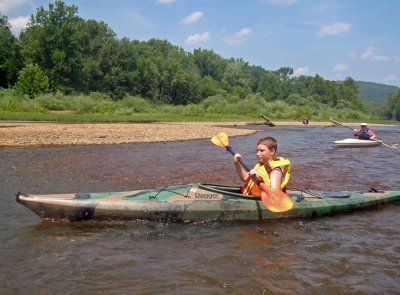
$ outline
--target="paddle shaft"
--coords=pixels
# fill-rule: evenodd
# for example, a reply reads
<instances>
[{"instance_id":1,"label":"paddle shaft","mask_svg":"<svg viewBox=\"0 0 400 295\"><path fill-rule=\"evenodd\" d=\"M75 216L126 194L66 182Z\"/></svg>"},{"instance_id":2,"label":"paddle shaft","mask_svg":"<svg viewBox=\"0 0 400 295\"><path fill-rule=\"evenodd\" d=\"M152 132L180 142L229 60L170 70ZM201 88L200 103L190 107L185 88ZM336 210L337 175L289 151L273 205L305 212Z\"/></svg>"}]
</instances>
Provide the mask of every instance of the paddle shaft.
<instances>
[{"instance_id":1,"label":"paddle shaft","mask_svg":"<svg viewBox=\"0 0 400 295\"><path fill-rule=\"evenodd\" d=\"M238 159L239 162L244 169L248 172L250 172L250 170L248 166L240 159ZM261 183L261 182L257 176L255 175L251 175L251 177L259 186ZM233 156L236 154L232 149L230 146L226 146L226 150L230 152Z\"/></svg>"},{"instance_id":2,"label":"paddle shaft","mask_svg":"<svg viewBox=\"0 0 400 295\"><path fill-rule=\"evenodd\" d=\"M332 119L329 120L336 124L349 129L354 131L354 129L339 122Z\"/></svg>"}]
</instances>

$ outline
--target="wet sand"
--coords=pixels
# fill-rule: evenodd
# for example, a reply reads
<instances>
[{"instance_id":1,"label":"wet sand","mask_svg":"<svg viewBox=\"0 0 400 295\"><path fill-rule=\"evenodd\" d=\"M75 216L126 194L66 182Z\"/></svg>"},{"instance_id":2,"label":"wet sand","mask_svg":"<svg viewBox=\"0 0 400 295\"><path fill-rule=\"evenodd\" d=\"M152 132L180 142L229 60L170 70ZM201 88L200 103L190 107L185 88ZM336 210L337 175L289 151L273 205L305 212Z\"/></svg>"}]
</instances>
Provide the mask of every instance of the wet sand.
<instances>
[{"instance_id":1,"label":"wet sand","mask_svg":"<svg viewBox=\"0 0 400 295\"><path fill-rule=\"evenodd\" d=\"M84 145L97 144L110 144L131 143L185 141L190 140L210 138L222 131L226 132L231 136L247 135L257 132L257 130L241 129L236 127L252 124L251 122L195 122L161 123L115 123L107 124L97 123L93 124L79 123L35 122L12 122L0 121L0 147L56 146ZM329 122L311 122L307 125L303 125L302 122L274 122L279 126L283 125L320 126L328 126L333 124Z\"/></svg>"}]
</instances>

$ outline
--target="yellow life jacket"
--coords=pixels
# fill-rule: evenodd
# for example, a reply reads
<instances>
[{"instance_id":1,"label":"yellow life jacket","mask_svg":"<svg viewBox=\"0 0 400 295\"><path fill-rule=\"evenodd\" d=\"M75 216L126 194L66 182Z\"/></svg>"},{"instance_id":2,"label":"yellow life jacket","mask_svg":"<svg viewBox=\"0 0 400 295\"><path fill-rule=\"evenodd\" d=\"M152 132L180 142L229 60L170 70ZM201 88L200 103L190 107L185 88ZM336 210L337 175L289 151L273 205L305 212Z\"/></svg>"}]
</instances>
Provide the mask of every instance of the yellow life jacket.
<instances>
[{"instance_id":1,"label":"yellow life jacket","mask_svg":"<svg viewBox=\"0 0 400 295\"><path fill-rule=\"evenodd\" d=\"M289 181L290 177L291 168L290 167L290 161L282 157L277 157L265 165L261 164L262 163L257 163L254 168L258 175L260 180L268 186L272 185L270 179L270 174L275 168L279 167L283 167L283 173L281 187L282 190L285 191L286 186ZM242 194L249 195L257 196L261 196L261 190L254 180L249 176L246 181L242 189Z\"/></svg>"}]
</instances>

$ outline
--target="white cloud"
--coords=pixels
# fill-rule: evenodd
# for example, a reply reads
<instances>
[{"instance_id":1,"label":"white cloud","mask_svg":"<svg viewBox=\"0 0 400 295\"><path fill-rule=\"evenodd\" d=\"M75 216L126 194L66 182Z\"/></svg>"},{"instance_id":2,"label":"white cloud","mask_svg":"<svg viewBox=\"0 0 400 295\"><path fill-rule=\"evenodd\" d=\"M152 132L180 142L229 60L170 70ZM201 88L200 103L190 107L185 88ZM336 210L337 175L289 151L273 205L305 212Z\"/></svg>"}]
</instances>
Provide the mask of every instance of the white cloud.
<instances>
[{"instance_id":1,"label":"white cloud","mask_svg":"<svg viewBox=\"0 0 400 295\"><path fill-rule=\"evenodd\" d=\"M370 59L373 55L374 52L374 48L371 46L369 47L362 53L361 58L361 59L366 60Z\"/></svg>"},{"instance_id":2,"label":"white cloud","mask_svg":"<svg viewBox=\"0 0 400 295\"><path fill-rule=\"evenodd\" d=\"M378 61L376 62L385 61L389 61L392 59L389 57L385 56L375 55L375 48L371 46L367 48L366 49L361 55L361 59L363 60L372 61Z\"/></svg>"},{"instance_id":3,"label":"white cloud","mask_svg":"<svg viewBox=\"0 0 400 295\"><path fill-rule=\"evenodd\" d=\"M358 59L358 54L356 52L352 51L350 51L347 55L349 58L353 60Z\"/></svg>"},{"instance_id":4,"label":"white cloud","mask_svg":"<svg viewBox=\"0 0 400 295\"><path fill-rule=\"evenodd\" d=\"M307 66L303 67L301 67L294 70L294 74L295 76L299 76L304 75L310 72L310 68Z\"/></svg>"},{"instance_id":5,"label":"white cloud","mask_svg":"<svg viewBox=\"0 0 400 295\"><path fill-rule=\"evenodd\" d=\"M14 34L17 35L21 32L21 30L25 29L30 19L30 17L19 16L19 17L9 20L10 26L11 24L11 29Z\"/></svg>"},{"instance_id":6,"label":"white cloud","mask_svg":"<svg viewBox=\"0 0 400 295\"><path fill-rule=\"evenodd\" d=\"M299 0L266 0L264 1L271 5L282 5L289 6L297 2Z\"/></svg>"},{"instance_id":7,"label":"white cloud","mask_svg":"<svg viewBox=\"0 0 400 295\"><path fill-rule=\"evenodd\" d=\"M326 26L322 27L317 33L317 36L321 37L326 36L330 36L335 35L346 32L351 29L351 25L352 24L340 22L342 23L336 23Z\"/></svg>"},{"instance_id":8,"label":"white cloud","mask_svg":"<svg viewBox=\"0 0 400 295\"><path fill-rule=\"evenodd\" d=\"M379 61L377 62L382 61L390 61L391 59L390 57L384 56L374 55L376 56L373 56L371 60L374 61Z\"/></svg>"},{"instance_id":9,"label":"white cloud","mask_svg":"<svg viewBox=\"0 0 400 295\"><path fill-rule=\"evenodd\" d=\"M201 11L198 11L191 13L189 16L185 17L182 21L183 24L187 25L192 24L196 22L202 18L204 14Z\"/></svg>"},{"instance_id":10,"label":"white cloud","mask_svg":"<svg viewBox=\"0 0 400 295\"><path fill-rule=\"evenodd\" d=\"M397 62L400 62L400 56L394 56L394 60Z\"/></svg>"},{"instance_id":11,"label":"white cloud","mask_svg":"<svg viewBox=\"0 0 400 295\"><path fill-rule=\"evenodd\" d=\"M125 12L127 17L128 17L130 22L134 23L135 25L136 26L144 28L153 28L154 26L154 24L152 23L141 14L138 12L134 10L128 10Z\"/></svg>"},{"instance_id":12,"label":"white cloud","mask_svg":"<svg viewBox=\"0 0 400 295\"><path fill-rule=\"evenodd\" d=\"M177 0L158 0L158 3L163 4L170 4L176 1Z\"/></svg>"},{"instance_id":13,"label":"white cloud","mask_svg":"<svg viewBox=\"0 0 400 295\"><path fill-rule=\"evenodd\" d=\"M31 4L32 0L0 0L0 12L3 14L7 14L13 10L19 7L27 4Z\"/></svg>"},{"instance_id":14,"label":"white cloud","mask_svg":"<svg viewBox=\"0 0 400 295\"><path fill-rule=\"evenodd\" d=\"M349 65L345 64L338 64L334 66L332 70L333 71L338 73L340 72L344 72L348 70L349 69Z\"/></svg>"},{"instance_id":15,"label":"white cloud","mask_svg":"<svg viewBox=\"0 0 400 295\"><path fill-rule=\"evenodd\" d=\"M387 82L391 82L399 80L399 77L398 76L394 74L389 74L391 75L387 75L384 77L384 81Z\"/></svg>"},{"instance_id":16,"label":"white cloud","mask_svg":"<svg viewBox=\"0 0 400 295\"><path fill-rule=\"evenodd\" d=\"M201 43L207 41L211 39L211 36L209 32L205 32L201 34L196 34L188 36L186 40L186 43L191 45Z\"/></svg>"},{"instance_id":17,"label":"white cloud","mask_svg":"<svg viewBox=\"0 0 400 295\"><path fill-rule=\"evenodd\" d=\"M245 41L246 37L252 34L252 30L248 28L242 28L242 29L234 34L223 38L226 43L231 45L236 44L242 43Z\"/></svg>"}]
</instances>

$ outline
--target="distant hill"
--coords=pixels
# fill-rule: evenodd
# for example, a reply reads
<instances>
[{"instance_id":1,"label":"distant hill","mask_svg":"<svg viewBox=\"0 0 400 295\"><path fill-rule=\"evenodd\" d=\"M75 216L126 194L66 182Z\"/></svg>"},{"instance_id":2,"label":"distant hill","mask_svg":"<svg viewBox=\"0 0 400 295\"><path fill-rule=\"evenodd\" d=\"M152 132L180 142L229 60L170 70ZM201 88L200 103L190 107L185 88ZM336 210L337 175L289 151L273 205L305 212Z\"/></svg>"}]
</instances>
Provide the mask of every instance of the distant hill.
<instances>
[{"instance_id":1,"label":"distant hill","mask_svg":"<svg viewBox=\"0 0 400 295\"><path fill-rule=\"evenodd\" d=\"M376 83L372 82L356 81L357 85L358 85L359 95L362 99L382 105L386 100L388 98L388 94L400 91L400 87L395 86Z\"/></svg>"}]
</instances>

